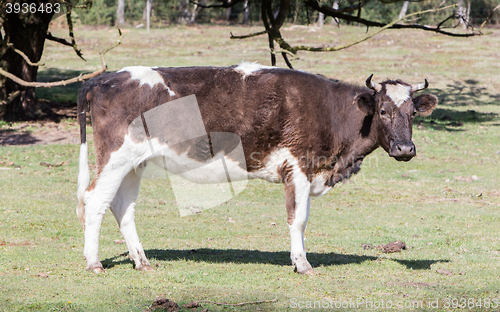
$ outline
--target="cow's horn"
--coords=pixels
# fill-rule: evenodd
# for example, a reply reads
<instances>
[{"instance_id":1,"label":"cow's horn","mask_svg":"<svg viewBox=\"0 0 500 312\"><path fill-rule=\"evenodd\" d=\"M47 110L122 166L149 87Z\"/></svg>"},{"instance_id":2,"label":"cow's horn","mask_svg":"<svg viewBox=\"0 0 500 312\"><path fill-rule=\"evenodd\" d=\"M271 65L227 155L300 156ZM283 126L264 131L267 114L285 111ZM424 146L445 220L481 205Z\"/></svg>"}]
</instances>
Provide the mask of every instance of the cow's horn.
<instances>
[{"instance_id":1,"label":"cow's horn","mask_svg":"<svg viewBox=\"0 0 500 312\"><path fill-rule=\"evenodd\" d=\"M367 78L366 82L366 86L371 89L377 92L381 92L380 91L382 88L383 87L379 84L371 81L373 74L372 74Z\"/></svg>"},{"instance_id":2,"label":"cow's horn","mask_svg":"<svg viewBox=\"0 0 500 312\"><path fill-rule=\"evenodd\" d=\"M426 89L429 85L428 81L427 80L426 78L425 81L425 82L420 84L412 85L412 91L415 92L420 91Z\"/></svg>"}]
</instances>

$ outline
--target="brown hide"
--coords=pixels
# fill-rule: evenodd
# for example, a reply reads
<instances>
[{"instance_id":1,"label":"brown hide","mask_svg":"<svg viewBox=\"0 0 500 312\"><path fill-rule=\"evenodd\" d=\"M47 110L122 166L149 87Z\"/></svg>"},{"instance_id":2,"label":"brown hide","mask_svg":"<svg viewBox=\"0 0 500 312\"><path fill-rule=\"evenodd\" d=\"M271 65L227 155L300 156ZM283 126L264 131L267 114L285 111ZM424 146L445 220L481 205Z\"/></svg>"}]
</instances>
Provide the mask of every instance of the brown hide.
<instances>
[{"instance_id":1,"label":"brown hide","mask_svg":"<svg viewBox=\"0 0 500 312\"><path fill-rule=\"evenodd\" d=\"M245 77L233 68L192 67L188 68L157 68L165 83L176 95L171 97L163 85L156 85L152 88L146 84L139 87L139 81L131 79L128 72L111 73L102 75L86 83L80 92L79 113L83 112L87 102L91 112L96 152L97 174L109 160L110 155L122 145L130 123L139 116L150 109L175 99L195 94L207 132L233 132L241 138L249 173L262 168L266 157L276 148L288 148L299 161L302 169L311 180L318 172L326 170L332 174L329 184L339 182L338 175L347 176L358 171L360 160L378 146L374 125L371 117L358 110L354 100L356 94L371 93L369 89L331 81L315 75L286 69L262 69Z\"/></svg>"}]
</instances>

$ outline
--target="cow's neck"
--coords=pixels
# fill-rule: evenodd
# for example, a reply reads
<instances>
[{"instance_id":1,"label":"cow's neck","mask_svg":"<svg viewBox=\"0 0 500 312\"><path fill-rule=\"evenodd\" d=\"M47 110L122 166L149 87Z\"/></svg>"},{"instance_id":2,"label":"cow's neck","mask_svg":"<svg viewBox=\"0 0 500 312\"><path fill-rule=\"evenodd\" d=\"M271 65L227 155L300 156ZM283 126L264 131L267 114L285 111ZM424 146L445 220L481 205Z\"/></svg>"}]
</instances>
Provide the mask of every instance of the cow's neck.
<instances>
[{"instance_id":1,"label":"cow's neck","mask_svg":"<svg viewBox=\"0 0 500 312\"><path fill-rule=\"evenodd\" d=\"M342 133L342 135L335 137L337 141L333 144L338 147L338 153L335 157L336 162L329 174L330 178L327 183L330 186L350 177L351 175L356 173L360 170L360 166L364 158L378 147L376 135L376 126L371 116L367 116L355 107L342 107L343 112L350 112L350 116L335 121L341 123L337 129L350 129ZM348 102L348 105L355 105Z\"/></svg>"}]
</instances>

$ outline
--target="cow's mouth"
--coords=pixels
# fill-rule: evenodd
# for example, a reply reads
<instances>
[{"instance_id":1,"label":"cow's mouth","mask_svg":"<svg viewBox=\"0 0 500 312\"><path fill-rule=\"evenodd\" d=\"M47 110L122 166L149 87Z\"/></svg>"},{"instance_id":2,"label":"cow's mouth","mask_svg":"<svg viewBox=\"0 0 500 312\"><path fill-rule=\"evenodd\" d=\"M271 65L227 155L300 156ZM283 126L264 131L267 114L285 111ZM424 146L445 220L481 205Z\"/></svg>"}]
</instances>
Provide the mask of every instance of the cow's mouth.
<instances>
[{"instance_id":1,"label":"cow's mouth","mask_svg":"<svg viewBox=\"0 0 500 312\"><path fill-rule=\"evenodd\" d=\"M393 157L398 161L402 161L406 162L410 161L413 157Z\"/></svg>"}]
</instances>

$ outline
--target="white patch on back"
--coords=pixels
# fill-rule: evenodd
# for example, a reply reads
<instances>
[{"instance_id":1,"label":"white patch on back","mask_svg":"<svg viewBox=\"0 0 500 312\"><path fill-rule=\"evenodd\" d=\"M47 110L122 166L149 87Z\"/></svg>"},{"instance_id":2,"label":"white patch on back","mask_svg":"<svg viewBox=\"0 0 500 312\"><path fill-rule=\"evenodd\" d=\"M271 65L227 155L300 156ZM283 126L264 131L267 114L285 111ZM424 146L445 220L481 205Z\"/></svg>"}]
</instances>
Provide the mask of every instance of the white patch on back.
<instances>
[{"instance_id":1,"label":"white patch on back","mask_svg":"<svg viewBox=\"0 0 500 312\"><path fill-rule=\"evenodd\" d=\"M262 69L272 69L273 67L261 65L255 62L242 62L241 64L237 66L234 70L239 72L243 74L242 80L243 79L247 76L252 74Z\"/></svg>"},{"instance_id":2,"label":"white patch on back","mask_svg":"<svg viewBox=\"0 0 500 312\"><path fill-rule=\"evenodd\" d=\"M119 72L127 71L131 74L131 79L139 80L141 86L145 84L149 85L151 89L158 84L162 84L168 91L170 96L176 96L175 92L171 90L165 83L163 79L159 73L154 68L141 66L131 66L129 67L125 67L118 71Z\"/></svg>"},{"instance_id":3,"label":"white patch on back","mask_svg":"<svg viewBox=\"0 0 500 312\"><path fill-rule=\"evenodd\" d=\"M392 84L386 84L386 95L389 96L396 106L399 107L407 100L410 98L411 86L407 86L399 84L394 85Z\"/></svg>"}]
</instances>

